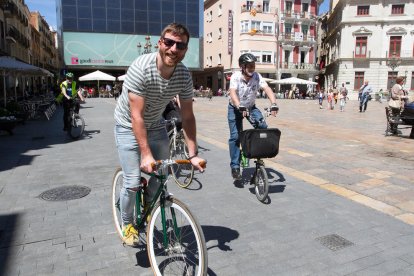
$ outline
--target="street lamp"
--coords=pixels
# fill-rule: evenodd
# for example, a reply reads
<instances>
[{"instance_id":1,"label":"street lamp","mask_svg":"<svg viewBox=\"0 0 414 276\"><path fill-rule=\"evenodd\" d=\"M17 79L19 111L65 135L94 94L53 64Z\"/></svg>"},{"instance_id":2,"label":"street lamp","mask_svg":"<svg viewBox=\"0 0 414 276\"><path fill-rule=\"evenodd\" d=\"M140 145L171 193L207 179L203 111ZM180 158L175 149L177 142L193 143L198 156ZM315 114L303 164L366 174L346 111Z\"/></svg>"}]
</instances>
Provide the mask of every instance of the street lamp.
<instances>
[{"instance_id":1,"label":"street lamp","mask_svg":"<svg viewBox=\"0 0 414 276\"><path fill-rule=\"evenodd\" d=\"M138 42L137 46L139 55L141 55L141 49L142 47L144 48L144 52L143 50L142 54L147 54L152 52L152 48L151 38L150 36L146 36L145 38L146 42L145 43L143 47L140 42ZM154 47L156 50L158 47L157 43Z\"/></svg>"},{"instance_id":2,"label":"street lamp","mask_svg":"<svg viewBox=\"0 0 414 276\"><path fill-rule=\"evenodd\" d=\"M394 69L398 67L401 63L401 58L397 56L395 52L394 51L390 58L387 59L387 66L389 66L392 70L393 72L394 70Z\"/></svg>"}]
</instances>

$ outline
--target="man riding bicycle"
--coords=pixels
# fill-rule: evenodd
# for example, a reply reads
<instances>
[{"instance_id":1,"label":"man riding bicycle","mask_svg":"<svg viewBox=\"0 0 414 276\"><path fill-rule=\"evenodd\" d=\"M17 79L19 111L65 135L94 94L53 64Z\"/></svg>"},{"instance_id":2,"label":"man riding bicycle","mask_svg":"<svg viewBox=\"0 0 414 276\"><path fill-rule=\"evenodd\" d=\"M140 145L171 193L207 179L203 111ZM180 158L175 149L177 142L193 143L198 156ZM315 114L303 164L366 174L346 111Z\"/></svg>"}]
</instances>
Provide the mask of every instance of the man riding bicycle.
<instances>
[{"instance_id":1,"label":"man riding bicycle","mask_svg":"<svg viewBox=\"0 0 414 276\"><path fill-rule=\"evenodd\" d=\"M120 203L124 241L127 245L136 245L139 240L138 232L133 223L133 211L136 193L140 185L141 170L148 173L153 172L152 164L157 160L169 158L169 140L165 126L165 120L161 118L165 107L174 96L180 95L182 126L185 131L189 154L189 159L194 167L202 173L203 169L199 163L204 160L198 157L196 135L196 125L192 102L193 90L193 85L190 73L182 62L188 49L190 35L186 27L177 23L172 23L164 28L158 41L158 52L142 55L137 58L128 69L122 90L115 109L115 138L123 174L123 186L121 190ZM147 189L146 201L150 203L160 185L155 178L151 176Z\"/></svg>"},{"instance_id":2,"label":"man riding bicycle","mask_svg":"<svg viewBox=\"0 0 414 276\"><path fill-rule=\"evenodd\" d=\"M70 109L73 103L74 105L74 112L79 113L80 104L79 101L72 101L79 97L82 102L84 102L84 98L80 90L78 92L76 89L76 83L73 79L74 75L69 71L66 75L66 80L62 82L60 86L61 90L61 94L59 95L57 100L58 102L63 101L63 105L64 111L63 118L64 126L63 130L67 132L70 122Z\"/></svg>"},{"instance_id":3,"label":"man riding bicycle","mask_svg":"<svg viewBox=\"0 0 414 276\"><path fill-rule=\"evenodd\" d=\"M271 103L271 115L276 116L278 108L273 92L266 82L258 72L255 72L255 65L256 57L250 53L244 53L239 58L239 64L241 71L234 73L231 77L229 91L230 100L228 107L228 121L230 133L229 144L229 149L231 161L230 164L232 177L237 180L241 179L240 168L240 145L239 134L243 129L242 119L247 116L250 123L253 127L262 129L267 128L267 125L260 110L255 106L256 95L260 88L263 89Z\"/></svg>"}]
</instances>

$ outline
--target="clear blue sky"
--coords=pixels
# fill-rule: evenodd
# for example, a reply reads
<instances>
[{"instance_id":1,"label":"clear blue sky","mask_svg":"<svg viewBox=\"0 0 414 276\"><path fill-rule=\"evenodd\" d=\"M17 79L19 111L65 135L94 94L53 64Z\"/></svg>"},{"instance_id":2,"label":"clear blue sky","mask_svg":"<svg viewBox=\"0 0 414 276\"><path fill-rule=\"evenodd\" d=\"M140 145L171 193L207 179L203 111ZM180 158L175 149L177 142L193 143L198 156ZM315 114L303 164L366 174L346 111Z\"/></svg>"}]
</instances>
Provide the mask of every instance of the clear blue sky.
<instances>
[{"instance_id":1,"label":"clear blue sky","mask_svg":"<svg viewBox=\"0 0 414 276\"><path fill-rule=\"evenodd\" d=\"M321 14L327 12L329 8L329 0L324 0L320 7L319 8L319 14Z\"/></svg>"},{"instance_id":2,"label":"clear blue sky","mask_svg":"<svg viewBox=\"0 0 414 276\"><path fill-rule=\"evenodd\" d=\"M57 23L56 22L56 5L55 0L26 0L25 2L28 7L30 11L39 11L40 13L45 19L48 24L56 30Z\"/></svg>"},{"instance_id":3,"label":"clear blue sky","mask_svg":"<svg viewBox=\"0 0 414 276\"><path fill-rule=\"evenodd\" d=\"M54 28L56 30L57 23L56 22L56 5L55 0L26 0L25 2L27 6L28 6L30 11L38 11L40 12L42 16L44 16L48 24ZM320 6L319 10L319 14L323 13L328 11L329 7L329 0L324 0L323 4Z\"/></svg>"}]
</instances>

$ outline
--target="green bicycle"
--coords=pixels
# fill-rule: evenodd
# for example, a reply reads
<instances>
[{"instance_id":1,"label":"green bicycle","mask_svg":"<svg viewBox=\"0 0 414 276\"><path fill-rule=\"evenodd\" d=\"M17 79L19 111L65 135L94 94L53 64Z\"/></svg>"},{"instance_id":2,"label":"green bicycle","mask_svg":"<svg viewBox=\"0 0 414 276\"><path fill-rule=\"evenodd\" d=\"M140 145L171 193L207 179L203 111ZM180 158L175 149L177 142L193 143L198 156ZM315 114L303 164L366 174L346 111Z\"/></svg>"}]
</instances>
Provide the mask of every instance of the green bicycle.
<instances>
[{"instance_id":1,"label":"green bicycle","mask_svg":"<svg viewBox=\"0 0 414 276\"><path fill-rule=\"evenodd\" d=\"M168 159L156 161L153 167L155 172L148 175L158 178L159 184L161 184L149 206L144 211L144 197L146 186L142 185L138 191L136 197L136 202L134 210L134 219L136 227L141 233L145 232L146 225L146 238L148 255L154 275L207 275L208 259L204 235L201 226L185 204L168 193L167 186L169 171L170 167L175 164L187 164L192 163L188 160L174 160ZM112 207L117 235L122 239L122 223L120 211L120 193L123 183L123 173L121 168L118 168L114 175L112 185ZM201 164L204 168L206 163Z\"/></svg>"}]
</instances>

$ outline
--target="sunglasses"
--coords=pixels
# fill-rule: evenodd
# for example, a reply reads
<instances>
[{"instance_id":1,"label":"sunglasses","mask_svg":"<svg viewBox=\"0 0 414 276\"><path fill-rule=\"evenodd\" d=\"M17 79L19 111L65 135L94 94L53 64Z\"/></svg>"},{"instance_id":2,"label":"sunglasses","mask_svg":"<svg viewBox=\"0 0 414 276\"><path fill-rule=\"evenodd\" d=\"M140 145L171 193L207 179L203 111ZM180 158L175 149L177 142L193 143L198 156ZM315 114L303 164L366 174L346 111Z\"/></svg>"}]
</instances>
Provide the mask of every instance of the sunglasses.
<instances>
[{"instance_id":1,"label":"sunglasses","mask_svg":"<svg viewBox=\"0 0 414 276\"><path fill-rule=\"evenodd\" d=\"M168 47L172 47L175 43L176 44L176 48L180 50L185 50L187 47L187 43L181 42L176 41L168 38L162 37L164 45Z\"/></svg>"}]
</instances>

